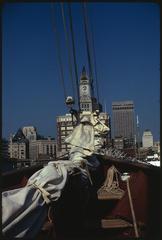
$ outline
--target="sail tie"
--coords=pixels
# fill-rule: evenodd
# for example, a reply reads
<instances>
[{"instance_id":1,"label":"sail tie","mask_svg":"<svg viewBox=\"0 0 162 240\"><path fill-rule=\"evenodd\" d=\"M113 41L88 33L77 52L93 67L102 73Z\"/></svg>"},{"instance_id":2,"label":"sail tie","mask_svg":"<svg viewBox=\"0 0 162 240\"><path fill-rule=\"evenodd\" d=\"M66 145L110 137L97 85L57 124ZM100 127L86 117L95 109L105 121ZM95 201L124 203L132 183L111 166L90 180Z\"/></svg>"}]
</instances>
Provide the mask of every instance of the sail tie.
<instances>
[{"instance_id":1,"label":"sail tie","mask_svg":"<svg viewBox=\"0 0 162 240\"><path fill-rule=\"evenodd\" d=\"M45 202L48 204L52 201L49 199L50 193L43 188L43 187L39 185L34 182L34 183L29 184L28 186L32 186L31 185L33 186L40 191Z\"/></svg>"}]
</instances>

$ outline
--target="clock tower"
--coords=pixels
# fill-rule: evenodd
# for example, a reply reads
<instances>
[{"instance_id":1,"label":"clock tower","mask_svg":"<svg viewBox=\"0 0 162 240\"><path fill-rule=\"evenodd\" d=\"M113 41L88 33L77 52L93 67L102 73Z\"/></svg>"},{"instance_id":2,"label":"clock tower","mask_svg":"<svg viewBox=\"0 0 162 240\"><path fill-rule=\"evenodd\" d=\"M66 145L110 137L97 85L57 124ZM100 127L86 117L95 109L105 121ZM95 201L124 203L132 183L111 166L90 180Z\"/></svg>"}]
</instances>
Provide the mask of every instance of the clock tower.
<instances>
[{"instance_id":1,"label":"clock tower","mask_svg":"<svg viewBox=\"0 0 162 240\"><path fill-rule=\"evenodd\" d=\"M81 111L88 111L92 112L92 104L91 89L89 80L86 73L85 67L83 67L82 74L80 80L80 107Z\"/></svg>"}]
</instances>

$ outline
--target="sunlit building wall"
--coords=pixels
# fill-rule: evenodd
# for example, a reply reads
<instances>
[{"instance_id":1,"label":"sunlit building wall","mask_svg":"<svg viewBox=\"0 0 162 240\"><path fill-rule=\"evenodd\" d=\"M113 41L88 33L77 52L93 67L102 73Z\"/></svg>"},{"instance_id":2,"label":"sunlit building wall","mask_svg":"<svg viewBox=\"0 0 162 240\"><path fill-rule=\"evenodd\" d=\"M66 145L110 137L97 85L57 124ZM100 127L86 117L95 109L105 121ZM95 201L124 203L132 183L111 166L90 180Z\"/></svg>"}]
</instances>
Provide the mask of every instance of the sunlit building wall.
<instances>
[{"instance_id":1,"label":"sunlit building wall","mask_svg":"<svg viewBox=\"0 0 162 240\"><path fill-rule=\"evenodd\" d=\"M153 147L153 136L150 130L145 130L142 137L142 146L145 148Z\"/></svg>"}]
</instances>

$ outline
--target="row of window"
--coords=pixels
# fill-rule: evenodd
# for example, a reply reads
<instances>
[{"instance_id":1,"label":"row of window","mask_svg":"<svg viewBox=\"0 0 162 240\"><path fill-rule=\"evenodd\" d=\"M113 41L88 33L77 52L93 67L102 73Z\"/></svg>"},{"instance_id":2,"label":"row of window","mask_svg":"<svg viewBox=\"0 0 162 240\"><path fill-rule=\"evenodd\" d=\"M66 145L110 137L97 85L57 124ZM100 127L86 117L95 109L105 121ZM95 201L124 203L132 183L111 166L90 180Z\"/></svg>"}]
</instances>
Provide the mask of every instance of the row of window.
<instances>
[{"instance_id":1,"label":"row of window","mask_svg":"<svg viewBox=\"0 0 162 240\"><path fill-rule=\"evenodd\" d=\"M63 127L67 126L71 126L72 125L72 121L67 121L69 122L62 122L58 123L58 129L59 127L60 126L65 126ZM75 122L75 118L73 121Z\"/></svg>"},{"instance_id":2,"label":"row of window","mask_svg":"<svg viewBox=\"0 0 162 240\"><path fill-rule=\"evenodd\" d=\"M59 118L59 121L57 122L66 122L71 121L71 116L68 118Z\"/></svg>"},{"instance_id":3,"label":"row of window","mask_svg":"<svg viewBox=\"0 0 162 240\"><path fill-rule=\"evenodd\" d=\"M135 108L131 107L113 107L113 110L133 110Z\"/></svg>"},{"instance_id":4,"label":"row of window","mask_svg":"<svg viewBox=\"0 0 162 240\"><path fill-rule=\"evenodd\" d=\"M89 110L89 106L90 108L89 104L82 103L81 106L82 110L83 108Z\"/></svg>"},{"instance_id":5,"label":"row of window","mask_svg":"<svg viewBox=\"0 0 162 240\"><path fill-rule=\"evenodd\" d=\"M72 126L69 126L65 127L61 127L61 130L72 130L74 128Z\"/></svg>"}]
</instances>

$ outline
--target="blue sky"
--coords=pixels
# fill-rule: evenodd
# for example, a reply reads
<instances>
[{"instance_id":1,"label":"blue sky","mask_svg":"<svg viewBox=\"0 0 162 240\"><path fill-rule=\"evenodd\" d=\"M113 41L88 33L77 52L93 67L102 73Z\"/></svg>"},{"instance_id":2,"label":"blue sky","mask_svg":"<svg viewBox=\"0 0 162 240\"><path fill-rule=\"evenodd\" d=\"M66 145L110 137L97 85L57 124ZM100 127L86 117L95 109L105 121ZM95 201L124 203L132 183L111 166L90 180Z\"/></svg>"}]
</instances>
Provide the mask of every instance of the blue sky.
<instances>
[{"instance_id":1,"label":"blue sky","mask_svg":"<svg viewBox=\"0 0 162 240\"><path fill-rule=\"evenodd\" d=\"M148 3L87 3L89 17L94 33L100 100L104 107L106 103L107 112L111 115L111 105L113 101L133 100L135 105L135 111L139 118L141 133L146 129L151 129L155 140L159 140L160 136L160 36L160 9L158 4ZM14 133L21 127L31 125L35 126L40 134L47 136L56 136L56 116L64 114L68 111L64 103L63 89L59 79L59 72L56 51L55 35L52 29L51 12L51 3L15 3L13 4L4 4L2 12L2 46L3 54L2 62L3 78L2 82L3 86L3 101L2 105L3 115L3 121L2 128L4 137L8 138L10 133ZM78 71L80 77L83 65L88 69L82 13L81 3L72 3L72 10ZM67 52L61 16L60 4L57 4L56 9L57 28L59 29L61 49L67 94L72 95L72 88L69 76L67 57ZM65 11L67 15L67 7L65 3Z\"/></svg>"}]
</instances>

